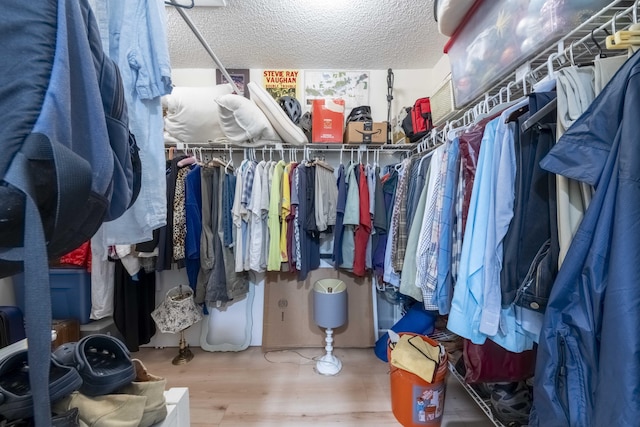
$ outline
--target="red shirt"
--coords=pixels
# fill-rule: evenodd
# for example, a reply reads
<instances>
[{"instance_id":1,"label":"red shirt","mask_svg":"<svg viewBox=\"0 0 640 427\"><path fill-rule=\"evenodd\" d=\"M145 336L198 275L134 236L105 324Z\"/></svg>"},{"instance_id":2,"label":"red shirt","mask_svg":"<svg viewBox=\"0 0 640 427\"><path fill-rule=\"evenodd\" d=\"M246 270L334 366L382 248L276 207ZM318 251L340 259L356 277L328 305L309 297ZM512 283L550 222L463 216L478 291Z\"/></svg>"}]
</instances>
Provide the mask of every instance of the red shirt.
<instances>
[{"instance_id":1,"label":"red shirt","mask_svg":"<svg viewBox=\"0 0 640 427\"><path fill-rule=\"evenodd\" d=\"M358 167L359 175L359 195L360 207L359 224L356 228L354 238L355 248L353 272L356 276L365 276L366 264L366 249L371 231L372 226L370 212L370 204L367 180L363 165L361 163Z\"/></svg>"}]
</instances>

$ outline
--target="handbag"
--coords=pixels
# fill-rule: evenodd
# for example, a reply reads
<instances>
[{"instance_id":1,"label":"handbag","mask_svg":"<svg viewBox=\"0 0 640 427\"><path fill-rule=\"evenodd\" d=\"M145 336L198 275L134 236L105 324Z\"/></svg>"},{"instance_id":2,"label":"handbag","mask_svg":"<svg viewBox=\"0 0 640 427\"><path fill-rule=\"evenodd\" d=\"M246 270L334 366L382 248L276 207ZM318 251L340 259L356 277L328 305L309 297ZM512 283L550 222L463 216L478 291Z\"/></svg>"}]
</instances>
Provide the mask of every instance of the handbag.
<instances>
[{"instance_id":1,"label":"handbag","mask_svg":"<svg viewBox=\"0 0 640 427\"><path fill-rule=\"evenodd\" d=\"M195 304L193 291L191 288L180 285L169 290L166 295L164 301L150 314L159 330L164 333L176 333L181 331L196 323L202 319L202 314Z\"/></svg>"}]
</instances>

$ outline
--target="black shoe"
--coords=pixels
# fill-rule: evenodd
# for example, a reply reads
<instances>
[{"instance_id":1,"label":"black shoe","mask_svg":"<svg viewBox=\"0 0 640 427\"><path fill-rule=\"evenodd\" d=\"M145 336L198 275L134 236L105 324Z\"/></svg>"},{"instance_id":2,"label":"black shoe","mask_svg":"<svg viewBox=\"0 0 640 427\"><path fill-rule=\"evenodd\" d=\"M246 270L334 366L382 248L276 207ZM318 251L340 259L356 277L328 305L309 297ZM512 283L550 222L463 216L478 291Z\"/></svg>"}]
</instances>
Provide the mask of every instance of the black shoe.
<instances>
[{"instance_id":1,"label":"black shoe","mask_svg":"<svg viewBox=\"0 0 640 427\"><path fill-rule=\"evenodd\" d=\"M29 380L29 369L27 353L27 349L11 354L0 362L0 415L9 420L25 419L33 416L33 402ZM82 384L82 379L78 372L73 367L63 366L51 357L49 377L49 392L51 403L56 401L79 389Z\"/></svg>"},{"instance_id":2,"label":"black shoe","mask_svg":"<svg viewBox=\"0 0 640 427\"><path fill-rule=\"evenodd\" d=\"M67 366L75 366L84 381L79 391L88 396L98 396L112 393L123 386L132 382L136 375L134 366L127 349L121 341L109 335L96 334L87 336L76 343L68 343L61 346L54 351L53 357L59 362Z\"/></svg>"}]
</instances>

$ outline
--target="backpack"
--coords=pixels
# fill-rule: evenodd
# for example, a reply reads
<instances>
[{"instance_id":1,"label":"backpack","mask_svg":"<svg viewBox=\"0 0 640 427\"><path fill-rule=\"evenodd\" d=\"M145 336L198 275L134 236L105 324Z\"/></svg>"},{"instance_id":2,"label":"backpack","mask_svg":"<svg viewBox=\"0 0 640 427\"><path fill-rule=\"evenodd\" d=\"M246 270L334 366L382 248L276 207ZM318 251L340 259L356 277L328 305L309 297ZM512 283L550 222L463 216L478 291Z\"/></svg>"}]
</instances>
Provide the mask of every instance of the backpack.
<instances>
[{"instance_id":1,"label":"backpack","mask_svg":"<svg viewBox=\"0 0 640 427\"><path fill-rule=\"evenodd\" d=\"M407 115L402 122L402 127L405 134L411 142L416 142L423 138L433 128L430 101L431 100L427 97L416 99L413 107L407 107Z\"/></svg>"},{"instance_id":2,"label":"backpack","mask_svg":"<svg viewBox=\"0 0 640 427\"><path fill-rule=\"evenodd\" d=\"M19 0L6 0L0 19L0 114L2 118L0 138L0 232L0 279L24 271L26 332L29 341L28 352L30 379L36 425L50 425L48 383L51 343L51 315L48 260L59 257L90 239L104 221L117 219L133 204L140 189L141 167L135 138L130 134L122 80L117 67L103 52L98 27L87 0L68 0L26 2Z\"/></svg>"}]
</instances>

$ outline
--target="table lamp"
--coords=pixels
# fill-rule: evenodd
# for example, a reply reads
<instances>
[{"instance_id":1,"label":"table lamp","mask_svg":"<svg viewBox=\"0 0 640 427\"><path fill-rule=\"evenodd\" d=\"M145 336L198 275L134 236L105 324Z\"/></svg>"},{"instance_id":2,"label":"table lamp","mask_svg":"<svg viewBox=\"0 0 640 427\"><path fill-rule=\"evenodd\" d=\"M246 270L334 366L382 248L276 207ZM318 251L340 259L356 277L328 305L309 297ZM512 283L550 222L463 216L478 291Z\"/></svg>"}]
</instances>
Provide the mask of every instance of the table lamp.
<instances>
[{"instance_id":1,"label":"table lamp","mask_svg":"<svg viewBox=\"0 0 640 427\"><path fill-rule=\"evenodd\" d=\"M342 369L342 363L333 353L333 329L341 326L345 324L347 320L347 288L345 283L338 279L329 279L318 280L313 287L313 306L314 320L317 325L326 329L325 348L326 354L316 361L316 369L320 374L327 375L335 375Z\"/></svg>"},{"instance_id":2,"label":"table lamp","mask_svg":"<svg viewBox=\"0 0 640 427\"><path fill-rule=\"evenodd\" d=\"M184 335L184 330L202 319L202 314L195 304L193 290L189 287L180 285L169 290L166 295L165 300L150 314L159 330L164 333L180 333L179 352L172 362L175 366L187 363L193 359L193 354L186 343Z\"/></svg>"}]
</instances>

